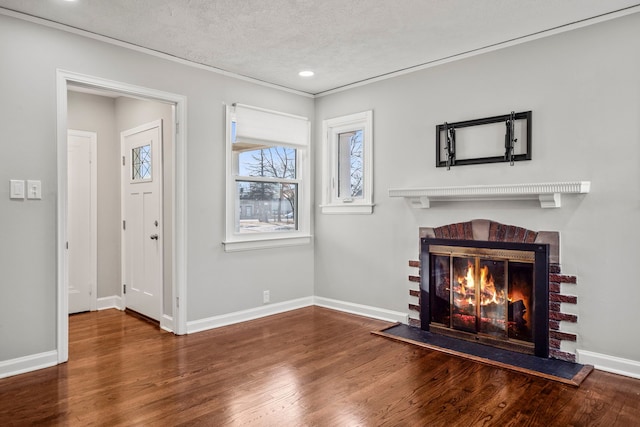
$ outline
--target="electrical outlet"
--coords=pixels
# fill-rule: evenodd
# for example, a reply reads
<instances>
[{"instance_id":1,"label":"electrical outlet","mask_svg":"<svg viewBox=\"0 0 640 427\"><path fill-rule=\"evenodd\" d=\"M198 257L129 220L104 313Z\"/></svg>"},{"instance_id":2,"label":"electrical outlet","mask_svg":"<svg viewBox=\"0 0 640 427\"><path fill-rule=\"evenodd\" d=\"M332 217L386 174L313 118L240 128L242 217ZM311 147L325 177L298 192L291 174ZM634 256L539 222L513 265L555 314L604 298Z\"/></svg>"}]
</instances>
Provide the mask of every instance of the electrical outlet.
<instances>
[{"instance_id":1,"label":"electrical outlet","mask_svg":"<svg viewBox=\"0 0 640 427\"><path fill-rule=\"evenodd\" d=\"M263 290L263 303L269 303L270 301L270 292L269 290L265 290L264 292Z\"/></svg>"}]
</instances>

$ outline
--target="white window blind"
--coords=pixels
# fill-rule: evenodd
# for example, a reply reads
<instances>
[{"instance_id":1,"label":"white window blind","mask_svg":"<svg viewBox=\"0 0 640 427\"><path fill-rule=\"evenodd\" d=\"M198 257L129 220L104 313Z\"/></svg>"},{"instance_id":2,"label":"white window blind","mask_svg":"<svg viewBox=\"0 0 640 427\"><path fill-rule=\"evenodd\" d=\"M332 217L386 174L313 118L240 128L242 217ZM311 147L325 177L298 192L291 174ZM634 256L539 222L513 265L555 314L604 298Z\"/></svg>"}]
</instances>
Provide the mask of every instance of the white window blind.
<instances>
[{"instance_id":1,"label":"white window blind","mask_svg":"<svg viewBox=\"0 0 640 427\"><path fill-rule=\"evenodd\" d=\"M307 118L293 115L266 110L241 104L235 104L232 110L233 120L236 124L234 143L249 142L257 143L262 142L268 142L281 145L300 146L306 147L309 142L309 122Z\"/></svg>"}]
</instances>

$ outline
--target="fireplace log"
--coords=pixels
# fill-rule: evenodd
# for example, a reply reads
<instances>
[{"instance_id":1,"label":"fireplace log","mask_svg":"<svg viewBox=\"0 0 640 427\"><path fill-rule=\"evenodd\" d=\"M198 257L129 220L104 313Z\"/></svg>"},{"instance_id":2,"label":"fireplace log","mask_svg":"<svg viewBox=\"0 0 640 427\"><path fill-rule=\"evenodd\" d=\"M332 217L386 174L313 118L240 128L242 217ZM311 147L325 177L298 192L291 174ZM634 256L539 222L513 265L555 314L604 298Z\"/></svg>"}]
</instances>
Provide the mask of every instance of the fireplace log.
<instances>
[{"instance_id":1,"label":"fireplace log","mask_svg":"<svg viewBox=\"0 0 640 427\"><path fill-rule=\"evenodd\" d=\"M522 326L527 322L523 319L526 313L526 307L524 304L523 300L519 300L514 302L509 302L508 312L508 316L517 326Z\"/></svg>"}]
</instances>

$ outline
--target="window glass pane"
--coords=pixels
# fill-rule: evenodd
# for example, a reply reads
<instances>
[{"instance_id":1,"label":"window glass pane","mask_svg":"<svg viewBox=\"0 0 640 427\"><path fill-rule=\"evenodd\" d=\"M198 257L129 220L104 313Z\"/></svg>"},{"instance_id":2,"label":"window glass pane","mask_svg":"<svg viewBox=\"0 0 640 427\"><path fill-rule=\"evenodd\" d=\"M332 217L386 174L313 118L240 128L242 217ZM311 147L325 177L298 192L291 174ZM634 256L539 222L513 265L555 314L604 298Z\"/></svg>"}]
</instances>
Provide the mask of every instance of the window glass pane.
<instances>
[{"instance_id":1,"label":"window glass pane","mask_svg":"<svg viewBox=\"0 0 640 427\"><path fill-rule=\"evenodd\" d=\"M151 145L146 145L138 147L132 149L132 173L131 175L133 180L146 180L151 179L152 175L151 156Z\"/></svg>"},{"instance_id":2,"label":"window glass pane","mask_svg":"<svg viewBox=\"0 0 640 427\"><path fill-rule=\"evenodd\" d=\"M254 176L275 178L296 179L296 149L284 147L269 147L259 149L243 151L238 154L239 162L239 168L238 172L240 176Z\"/></svg>"},{"instance_id":3,"label":"window glass pane","mask_svg":"<svg viewBox=\"0 0 640 427\"><path fill-rule=\"evenodd\" d=\"M279 232L294 231L298 229L297 206L298 185L285 183L271 183L247 181L237 181L237 194L239 206L236 230L241 233L264 232Z\"/></svg>"},{"instance_id":4,"label":"window glass pane","mask_svg":"<svg viewBox=\"0 0 640 427\"><path fill-rule=\"evenodd\" d=\"M357 130L338 134L338 198L363 198L363 130Z\"/></svg>"}]
</instances>

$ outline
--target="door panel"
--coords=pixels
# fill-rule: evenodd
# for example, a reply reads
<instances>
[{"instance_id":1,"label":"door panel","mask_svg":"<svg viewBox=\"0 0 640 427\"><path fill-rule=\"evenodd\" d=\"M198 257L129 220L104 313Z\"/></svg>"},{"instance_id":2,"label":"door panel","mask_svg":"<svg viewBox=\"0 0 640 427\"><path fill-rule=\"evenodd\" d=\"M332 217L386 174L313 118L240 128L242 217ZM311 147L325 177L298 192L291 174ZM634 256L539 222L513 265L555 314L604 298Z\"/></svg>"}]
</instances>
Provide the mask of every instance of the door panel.
<instances>
[{"instance_id":1,"label":"door panel","mask_svg":"<svg viewBox=\"0 0 640 427\"><path fill-rule=\"evenodd\" d=\"M123 254L124 275L126 287L125 301L126 307L159 321L162 313L162 260L163 249L162 228L162 161L161 120L122 132L123 155L125 159L123 170L123 218L126 224L123 234L124 249Z\"/></svg>"},{"instance_id":2,"label":"door panel","mask_svg":"<svg viewBox=\"0 0 640 427\"><path fill-rule=\"evenodd\" d=\"M96 194L95 153L97 136L95 132L68 130L67 161L68 165L67 188L67 281L69 296L69 313L88 311L95 308L95 289L97 285L97 266Z\"/></svg>"}]
</instances>

